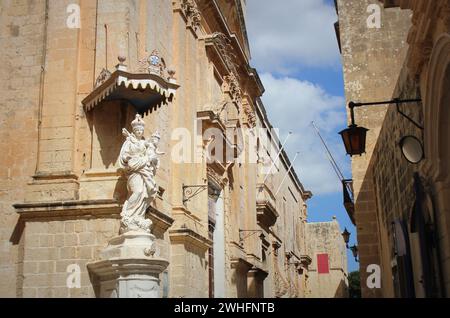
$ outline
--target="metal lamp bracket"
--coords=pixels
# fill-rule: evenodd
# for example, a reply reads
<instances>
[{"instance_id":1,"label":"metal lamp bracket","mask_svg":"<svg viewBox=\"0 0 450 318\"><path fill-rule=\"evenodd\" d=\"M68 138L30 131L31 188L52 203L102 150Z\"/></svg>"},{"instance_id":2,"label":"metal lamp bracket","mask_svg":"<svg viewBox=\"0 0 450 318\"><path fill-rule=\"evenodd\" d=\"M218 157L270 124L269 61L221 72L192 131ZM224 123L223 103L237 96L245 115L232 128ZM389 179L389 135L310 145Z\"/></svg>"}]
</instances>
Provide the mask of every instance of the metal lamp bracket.
<instances>
[{"instance_id":1,"label":"metal lamp bracket","mask_svg":"<svg viewBox=\"0 0 450 318\"><path fill-rule=\"evenodd\" d=\"M402 102L402 100L398 99L394 99L394 100L396 104L397 112L408 120L414 125L418 128L422 130L424 130L424 127L418 123L413 119L401 110L400 105ZM419 99L418 102L420 101Z\"/></svg>"},{"instance_id":2,"label":"metal lamp bracket","mask_svg":"<svg viewBox=\"0 0 450 318\"><path fill-rule=\"evenodd\" d=\"M259 233L263 234L263 231L261 230L239 230L239 238L240 244L242 244L244 240L257 233ZM245 236L242 235L245 233L250 233Z\"/></svg>"},{"instance_id":3,"label":"metal lamp bracket","mask_svg":"<svg viewBox=\"0 0 450 318\"><path fill-rule=\"evenodd\" d=\"M183 193L183 204L184 204L189 201L189 200L205 190L208 189L208 185L184 185L184 183L182 187Z\"/></svg>"},{"instance_id":4,"label":"metal lamp bracket","mask_svg":"<svg viewBox=\"0 0 450 318\"><path fill-rule=\"evenodd\" d=\"M354 110L354 108L365 106L369 106L386 105L395 104L397 109L398 113L404 117L408 120L418 128L424 131L424 127L418 123L400 109L400 104L407 103L405 104L414 103L420 103L423 101L420 99L407 99L403 100L398 98L394 98L393 100L388 101L376 102L360 103L356 103L352 101L349 104L349 109L350 107L352 125L355 125Z\"/></svg>"}]
</instances>

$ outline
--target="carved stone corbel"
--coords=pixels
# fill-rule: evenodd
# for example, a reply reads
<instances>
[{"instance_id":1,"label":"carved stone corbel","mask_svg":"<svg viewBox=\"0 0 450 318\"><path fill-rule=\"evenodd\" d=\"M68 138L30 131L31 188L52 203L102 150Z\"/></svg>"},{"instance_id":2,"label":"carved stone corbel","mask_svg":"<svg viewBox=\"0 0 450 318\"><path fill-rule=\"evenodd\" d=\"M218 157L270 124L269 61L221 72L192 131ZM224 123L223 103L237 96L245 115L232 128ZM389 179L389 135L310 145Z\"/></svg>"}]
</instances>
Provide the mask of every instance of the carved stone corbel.
<instances>
[{"instance_id":1,"label":"carved stone corbel","mask_svg":"<svg viewBox=\"0 0 450 318\"><path fill-rule=\"evenodd\" d=\"M244 102L242 105L243 110L246 117L246 120L248 124L251 128L254 128L256 125L256 116L254 111L251 106L248 102Z\"/></svg>"},{"instance_id":2,"label":"carved stone corbel","mask_svg":"<svg viewBox=\"0 0 450 318\"><path fill-rule=\"evenodd\" d=\"M225 75L224 82L222 88L224 92L228 92L230 94L232 101L240 105L242 104L242 91L240 87L239 82L235 74L231 73L230 75L226 76Z\"/></svg>"}]
</instances>

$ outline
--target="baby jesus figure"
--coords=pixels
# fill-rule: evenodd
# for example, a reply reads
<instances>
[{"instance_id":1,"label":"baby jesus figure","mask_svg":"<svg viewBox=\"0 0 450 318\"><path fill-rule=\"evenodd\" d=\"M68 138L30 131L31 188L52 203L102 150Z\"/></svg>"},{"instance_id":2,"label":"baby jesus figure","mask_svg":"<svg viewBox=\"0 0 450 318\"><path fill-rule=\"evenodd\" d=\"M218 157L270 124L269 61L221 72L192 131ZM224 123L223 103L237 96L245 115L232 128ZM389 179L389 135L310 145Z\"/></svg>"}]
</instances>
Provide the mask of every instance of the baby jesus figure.
<instances>
[{"instance_id":1,"label":"baby jesus figure","mask_svg":"<svg viewBox=\"0 0 450 318\"><path fill-rule=\"evenodd\" d=\"M160 164L159 156L164 155L165 153L158 150L158 146L160 139L160 135L158 131L151 136L150 140L145 142L146 148L147 148L146 153L148 157L148 161L147 165L151 168L153 172L153 176L155 176L156 172L159 168Z\"/></svg>"}]
</instances>

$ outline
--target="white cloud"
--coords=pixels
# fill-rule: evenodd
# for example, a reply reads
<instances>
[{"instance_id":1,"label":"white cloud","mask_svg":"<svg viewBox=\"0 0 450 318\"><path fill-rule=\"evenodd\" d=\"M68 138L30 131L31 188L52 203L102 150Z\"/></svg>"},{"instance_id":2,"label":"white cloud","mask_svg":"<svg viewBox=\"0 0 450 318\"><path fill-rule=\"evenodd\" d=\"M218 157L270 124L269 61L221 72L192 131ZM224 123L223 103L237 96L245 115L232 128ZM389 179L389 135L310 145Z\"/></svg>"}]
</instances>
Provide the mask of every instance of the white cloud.
<instances>
[{"instance_id":1,"label":"white cloud","mask_svg":"<svg viewBox=\"0 0 450 318\"><path fill-rule=\"evenodd\" d=\"M282 74L292 74L302 66L324 67L337 65L339 61L339 52L337 48L337 42L333 26L337 19L335 10L331 3L326 4L324 0L284 0L280 1L258 0L247 0L247 24L253 61L256 67L262 72L274 72Z\"/></svg>"},{"instance_id":2,"label":"white cloud","mask_svg":"<svg viewBox=\"0 0 450 318\"><path fill-rule=\"evenodd\" d=\"M301 181L307 189L311 190L315 195L320 194L340 192L342 188L326 157L325 151L311 124L312 120L316 123L336 159L346 175L349 177L348 162L345 158L343 146L339 136L336 132L343 128L346 124L345 101L343 97L329 95L320 87L309 82L287 77L276 78L269 73L265 73L260 76L267 91L262 98L269 118L273 126L280 129L280 139L283 140L289 131L294 132L285 147L292 161L296 152L300 152L295 165L295 169Z\"/></svg>"}]
</instances>

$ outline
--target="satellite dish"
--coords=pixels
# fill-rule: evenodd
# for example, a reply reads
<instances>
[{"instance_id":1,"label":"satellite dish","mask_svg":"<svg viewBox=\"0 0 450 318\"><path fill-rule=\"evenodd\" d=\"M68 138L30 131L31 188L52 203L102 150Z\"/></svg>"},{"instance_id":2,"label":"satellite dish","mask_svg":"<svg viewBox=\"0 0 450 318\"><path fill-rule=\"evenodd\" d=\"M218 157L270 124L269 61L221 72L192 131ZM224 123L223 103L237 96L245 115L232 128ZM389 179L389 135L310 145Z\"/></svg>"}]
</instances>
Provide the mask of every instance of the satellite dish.
<instances>
[{"instance_id":1,"label":"satellite dish","mask_svg":"<svg viewBox=\"0 0 450 318\"><path fill-rule=\"evenodd\" d=\"M424 149L422 144L419 139L413 136L405 136L400 142L400 147L403 155L407 161L413 164L417 164L424 159Z\"/></svg>"}]
</instances>

